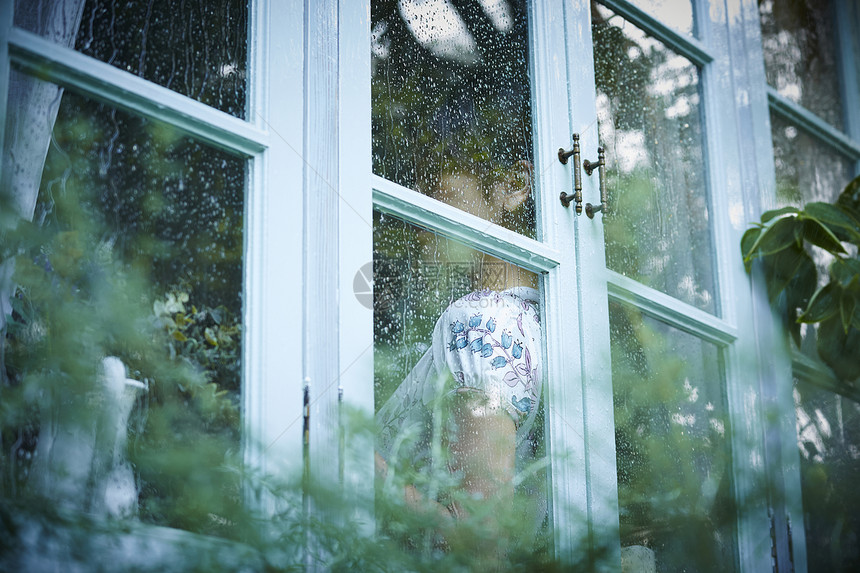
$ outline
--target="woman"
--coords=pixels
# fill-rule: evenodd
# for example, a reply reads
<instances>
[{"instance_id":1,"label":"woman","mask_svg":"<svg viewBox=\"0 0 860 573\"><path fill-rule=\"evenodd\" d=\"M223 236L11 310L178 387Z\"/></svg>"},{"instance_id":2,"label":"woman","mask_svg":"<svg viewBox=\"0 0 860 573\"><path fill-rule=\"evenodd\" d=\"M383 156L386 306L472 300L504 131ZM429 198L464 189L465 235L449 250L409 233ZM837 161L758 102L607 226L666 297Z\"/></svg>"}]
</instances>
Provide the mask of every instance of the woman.
<instances>
[{"instance_id":1,"label":"woman","mask_svg":"<svg viewBox=\"0 0 860 573\"><path fill-rule=\"evenodd\" d=\"M379 475L389 487L402 487L407 501L415 509L428 502L449 519L466 515L462 499L489 500L504 504L513 502L515 474L534 458L533 430L541 392L542 364L541 333L536 275L497 258L480 254L482 268L493 272L478 272L474 291L450 303L435 323L429 348L375 416L379 427L377 465ZM531 166L523 160L491 184L483 183L477 175L453 171L443 174L431 196L493 222L510 220L530 196Z\"/></svg>"}]
</instances>

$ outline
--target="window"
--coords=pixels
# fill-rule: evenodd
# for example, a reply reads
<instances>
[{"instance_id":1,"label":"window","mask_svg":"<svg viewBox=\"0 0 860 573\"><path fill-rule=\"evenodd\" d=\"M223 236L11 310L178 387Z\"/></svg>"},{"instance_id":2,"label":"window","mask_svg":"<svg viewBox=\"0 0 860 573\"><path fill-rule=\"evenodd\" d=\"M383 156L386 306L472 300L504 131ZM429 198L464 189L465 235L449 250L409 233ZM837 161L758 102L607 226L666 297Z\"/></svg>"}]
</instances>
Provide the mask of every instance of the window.
<instances>
[{"instance_id":1,"label":"window","mask_svg":"<svg viewBox=\"0 0 860 573\"><path fill-rule=\"evenodd\" d=\"M771 0L351 0L116 3L108 0L0 1L0 108L3 161L0 192L51 239L23 249L14 284L8 259L0 262L2 328L39 330L25 313L26 268L78 303L64 340L74 349L90 340L105 352L91 359L71 352L95 376L117 355L138 401L161 400L165 379L185 414L204 398L230 405L214 418L204 414L177 433L187 437L216 434L223 438L211 459L232 455L250 470L245 476L195 482L195 469L158 460L157 441L178 434L157 419L131 414L132 433L116 437L150 445L134 454L137 497L129 505L152 532L187 530L214 537L241 538L243 527L229 521L232 506L276 513L285 508L254 476L305 477L292 510L300 527L317 522L371 539L391 525L373 515L375 451L430 499L452 507L461 490L436 487L452 473L439 462L448 424L415 425L417 448L398 466L406 417L387 416L416 387L432 411L435 396L483 393L500 403L515 498L528 510L520 525L542 555L591 568L662 570L831 570L856 564L858 527L850 483L857 468L858 396L816 361L814 331L798 349L788 347L757 275L747 275L739 255L740 236L769 207L830 199L860 168L860 8L849 0L782 2ZM205 380L130 351L148 328L120 328L117 316L140 316L157 324L167 358L210 367ZM343 520L308 494L310 484L326 483L356 502ZM64 423L61 416L15 434L3 429L4 451L37 452L39 428ZM94 464L77 455L78 477L37 483L72 501ZM186 488L209 489L208 501L190 513L169 506ZM381 437L352 429L352 411L392 422ZM311 540L282 559L326 563L326 548ZM13 463L15 486L28 480L23 471L49 476L41 461ZM426 383L430 363L452 392L436 392ZM4 340L3 358L26 348L14 334ZM97 280L108 266L122 271L123 285ZM92 407L85 395L57 412ZM146 488L164 477L171 472L173 489ZM494 312L464 304L499 302ZM91 491L84 511L101 511ZM44 305L62 300L46 289Z\"/></svg>"},{"instance_id":2,"label":"window","mask_svg":"<svg viewBox=\"0 0 860 573\"><path fill-rule=\"evenodd\" d=\"M845 185L856 175L860 152L857 110L857 50L850 23L857 20L856 7L851 2L801 3L790 4L762 1L758 3L776 177L776 204L798 206L811 201L834 202ZM858 503L843 474L857 471L857 394L850 380L842 380L819 360L817 346L820 330L809 328L802 332L802 342L793 355L793 399L796 427L786 440L795 436L797 449L786 456L789 460L799 458L799 485L788 478L788 488L798 488L790 499L785 525L776 509L776 528L793 530L794 561L804 561L809 571L849 569L858 563L857 524L853 517ZM821 276L826 277L830 256L814 248L811 253Z\"/></svg>"},{"instance_id":3,"label":"window","mask_svg":"<svg viewBox=\"0 0 860 573\"><path fill-rule=\"evenodd\" d=\"M59 500L60 507L114 517L137 513L140 522L235 539L243 535L229 515L244 504L249 484L230 472L206 472L188 462L207 458L213 467L241 464L273 473L294 451L283 436L292 427L301 428L301 407L283 387L285 367L274 359L286 348L301 348L301 329L283 329L282 324L301 324L301 308L288 302L302 299L302 250L275 248L294 243L302 228L302 58L268 59L270 47L285 55L302 49L302 19L293 5L238 2L180 4L168 1L119 7L115 2L46 0L28 3L3 3L3 196L24 220L32 218L47 242L23 250L17 276L36 273L54 290L15 293L9 258L4 260L3 325L54 328L51 340L68 345L42 354L42 370L31 368L9 384L41 387L42 431L60 436L52 443L25 432L17 435L16 480L32 469L46 494ZM121 356L117 377L138 392L129 435L132 455L113 476L123 480L119 508L115 492L90 492L90 482L111 463L93 457L93 437L75 416L101 402L91 392L73 399L75 389L91 387L102 357ZM66 322L40 323L35 309L58 308L63 299ZM170 343L159 348L146 339L154 323ZM69 376L33 380L55 368ZM161 418L155 403L162 403L177 415ZM125 449L126 432L117 431L117 452ZM9 343L27 355L21 337ZM123 398L126 419L132 406ZM269 35L276 27L284 38Z\"/></svg>"},{"instance_id":4,"label":"window","mask_svg":"<svg viewBox=\"0 0 860 573\"><path fill-rule=\"evenodd\" d=\"M722 569L755 568L762 558L746 550L762 540L748 520L733 510L732 497L752 487L746 449L760 447L754 430L741 421L739 403L751 387L740 371L750 330L745 325L746 298L735 296L744 271L731 263L744 222L726 214L745 211L738 176L724 176L720 161L732 153L726 78L728 66L711 13L698 4L669 23L627 2L509 5L513 31L523 17L529 33L521 39L475 8L449 2L372 4L372 61L363 67L374 79L374 208L378 210L377 271L381 279L376 309L376 373L380 385L398 387L434 343L429 333L445 305L475 286L469 279L461 291L431 281L419 288L408 281L390 281L389 263L430 262L471 254L456 241L540 275L545 360L543 394L549 491L548 525L556 554L572 560L586 547L612 561L643 558L668 569L719 564ZM480 184L492 189L500 173L520 158L532 163L536 226L493 217L478 199L465 199L468 189ZM574 193L575 167L559 163L559 145L568 150L578 136L582 160L596 161L599 146L605 147L606 167L582 175L584 200L595 216L579 216L559 202L559 192ZM505 59L513 41L526 42L529 64L524 74L485 79L484 70ZM470 172L479 181L444 180L459 162L480 161ZM599 178L605 176L610 191L606 211L600 212ZM407 301L427 302L423 287L444 302L431 310ZM493 113L501 92L511 109ZM697 544L680 542L681 529L697 537ZM423 91L416 91L416 77L433 79ZM429 185L418 162L431 163ZM412 111L415 102L429 102L429 110ZM446 84L475 76L475 85ZM420 21L439 35L420 34ZM433 58L444 63L428 70L422 67ZM500 47L495 58L481 42ZM412 224L429 230L424 240ZM414 55L402 56L404 41Z\"/></svg>"}]
</instances>

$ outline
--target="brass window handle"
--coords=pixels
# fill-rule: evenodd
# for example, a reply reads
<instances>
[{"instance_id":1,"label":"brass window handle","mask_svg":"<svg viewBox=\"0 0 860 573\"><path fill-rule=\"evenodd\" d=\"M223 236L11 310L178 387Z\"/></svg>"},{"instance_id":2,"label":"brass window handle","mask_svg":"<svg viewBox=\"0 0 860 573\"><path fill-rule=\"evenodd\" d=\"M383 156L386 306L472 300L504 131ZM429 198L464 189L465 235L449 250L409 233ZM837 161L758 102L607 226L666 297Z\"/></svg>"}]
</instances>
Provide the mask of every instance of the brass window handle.
<instances>
[{"instance_id":1,"label":"brass window handle","mask_svg":"<svg viewBox=\"0 0 860 573\"><path fill-rule=\"evenodd\" d=\"M582 189L580 167L580 157L579 134L573 133L573 148L569 152L560 147L558 151L558 157L560 162L565 165L568 163L568 159L572 154L574 162L573 168L574 176L574 194L570 195L563 191L561 192L559 197L562 204L565 208L569 207L571 202L575 202L575 211L577 215L581 215L582 211Z\"/></svg>"},{"instance_id":2,"label":"brass window handle","mask_svg":"<svg viewBox=\"0 0 860 573\"><path fill-rule=\"evenodd\" d=\"M601 204L596 206L592 205L591 203L587 203L585 208L586 214L592 220L595 213L603 211L604 216L608 214L608 210L605 168L605 153L603 147L598 147L598 161L596 162L585 160L582 166L590 177L594 169L598 169Z\"/></svg>"},{"instance_id":3,"label":"brass window handle","mask_svg":"<svg viewBox=\"0 0 860 573\"><path fill-rule=\"evenodd\" d=\"M574 161L573 167L574 177L574 194L560 193L559 197L562 204L566 209L571 202L575 202L575 213L580 216L583 210L582 203L582 188L580 164L581 160L579 140L579 134L573 133L573 148L569 151L559 147L558 154L559 161L566 166L568 158L572 156ZM592 219L595 213L603 211L604 215L608 214L607 195L604 170L605 164L605 153L603 147L598 147L598 161L594 162L587 160L581 163L587 175L591 176L594 170L598 169L601 204L595 206L588 202L585 207L586 215Z\"/></svg>"}]
</instances>

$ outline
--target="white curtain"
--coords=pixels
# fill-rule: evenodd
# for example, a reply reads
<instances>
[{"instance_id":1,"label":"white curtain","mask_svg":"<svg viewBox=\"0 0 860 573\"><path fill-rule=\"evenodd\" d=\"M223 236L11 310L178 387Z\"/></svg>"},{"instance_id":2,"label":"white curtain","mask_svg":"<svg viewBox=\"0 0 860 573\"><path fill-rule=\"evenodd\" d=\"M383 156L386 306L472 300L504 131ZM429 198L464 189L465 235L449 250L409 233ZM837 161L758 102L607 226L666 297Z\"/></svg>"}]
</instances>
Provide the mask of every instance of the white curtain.
<instances>
[{"instance_id":1,"label":"white curtain","mask_svg":"<svg viewBox=\"0 0 860 573\"><path fill-rule=\"evenodd\" d=\"M53 84L14 71L10 76L6 116L5 141L0 172L0 193L4 194L3 208L11 208L18 217L29 221L33 217L43 168L48 151L63 89ZM64 47L73 47L83 12L84 0L15 0L15 25ZM11 312L10 298L14 293L13 260L0 261L0 379L5 379L4 344L7 320Z\"/></svg>"}]
</instances>

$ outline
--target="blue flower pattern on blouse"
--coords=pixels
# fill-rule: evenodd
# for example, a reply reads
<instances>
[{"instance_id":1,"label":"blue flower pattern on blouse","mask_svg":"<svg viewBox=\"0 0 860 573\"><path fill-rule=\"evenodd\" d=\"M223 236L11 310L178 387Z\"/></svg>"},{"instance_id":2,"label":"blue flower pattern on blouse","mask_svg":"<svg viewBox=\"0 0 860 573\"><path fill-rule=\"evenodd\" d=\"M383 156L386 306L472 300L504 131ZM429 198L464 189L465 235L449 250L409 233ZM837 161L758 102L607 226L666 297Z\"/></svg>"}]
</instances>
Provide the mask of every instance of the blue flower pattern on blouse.
<instances>
[{"instance_id":1,"label":"blue flower pattern on blouse","mask_svg":"<svg viewBox=\"0 0 860 573\"><path fill-rule=\"evenodd\" d=\"M537 399L535 380L538 376L537 367L533 365L529 348L520 340L515 340L509 329L503 329L497 339L496 335L497 321L495 316L489 316L484 323L484 313L477 313L469 317L467 326L457 319L451 325L452 338L448 346L449 352L458 352L466 349L488 360L492 370L506 369L502 379L511 388L521 386L524 393L518 400L515 394L510 400L515 409L524 415L530 413ZM469 298L473 297L480 298L499 295L486 289L472 294ZM524 311L520 312L516 322L519 333L526 337L523 327ZM539 319L532 306L526 301L522 301L522 307L525 312L532 311L534 315L534 321L539 324ZM462 373L458 372L454 376L461 387L465 382Z\"/></svg>"},{"instance_id":2,"label":"blue flower pattern on blouse","mask_svg":"<svg viewBox=\"0 0 860 573\"><path fill-rule=\"evenodd\" d=\"M378 450L386 460L409 459L415 468L423 467L433 456L428 444L437 427L433 411L435 400L462 392L476 392L485 396L487 406L501 408L511 416L516 426L518 446L532 439L532 431L541 392L542 377L540 320L537 311L537 291L523 287L516 287L499 293L486 289L470 293L452 302L435 323L429 347L376 415L380 428L377 441ZM438 419L444 431L458 431L446 420Z\"/></svg>"},{"instance_id":3,"label":"blue flower pattern on blouse","mask_svg":"<svg viewBox=\"0 0 860 573\"><path fill-rule=\"evenodd\" d=\"M518 359L522 357L522 352L523 348L521 344L519 343L515 343L511 351L513 358Z\"/></svg>"},{"instance_id":4,"label":"blue flower pattern on blouse","mask_svg":"<svg viewBox=\"0 0 860 573\"><path fill-rule=\"evenodd\" d=\"M528 413L531 411L532 403L531 399L527 397L523 397L523 398L517 401L516 396L512 397L512 402L517 409L524 412Z\"/></svg>"}]
</instances>

